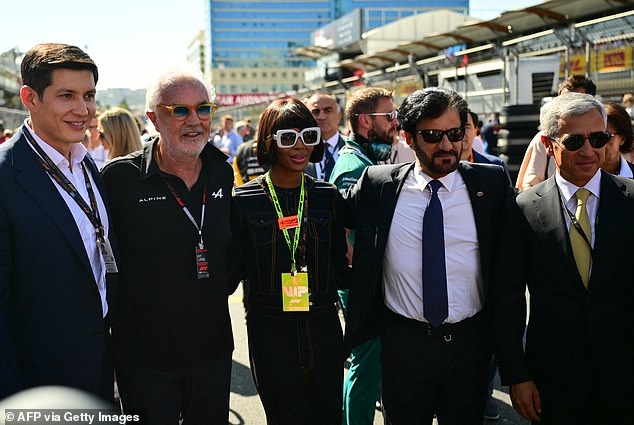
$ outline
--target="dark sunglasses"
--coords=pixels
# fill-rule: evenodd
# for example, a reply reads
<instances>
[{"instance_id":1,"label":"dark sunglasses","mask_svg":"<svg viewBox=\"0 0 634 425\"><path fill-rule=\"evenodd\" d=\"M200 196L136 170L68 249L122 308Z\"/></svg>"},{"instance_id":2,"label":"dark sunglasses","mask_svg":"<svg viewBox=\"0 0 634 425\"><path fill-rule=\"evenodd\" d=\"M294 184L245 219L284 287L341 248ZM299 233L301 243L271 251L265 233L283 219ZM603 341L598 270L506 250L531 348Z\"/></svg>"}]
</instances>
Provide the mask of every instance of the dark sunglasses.
<instances>
[{"instance_id":1,"label":"dark sunglasses","mask_svg":"<svg viewBox=\"0 0 634 425\"><path fill-rule=\"evenodd\" d=\"M592 148L598 149L604 147L612 136L611 132L605 131L601 131L590 133L587 138L584 135L576 134L566 136L560 143L569 151L575 151L581 148L584 144L586 139L588 140ZM557 139L553 137L549 137L552 141Z\"/></svg>"},{"instance_id":2,"label":"dark sunglasses","mask_svg":"<svg viewBox=\"0 0 634 425\"><path fill-rule=\"evenodd\" d=\"M180 120L184 120L188 118L192 110L195 112L200 120L207 120L211 119L214 113L217 108L217 106L211 103L204 103L198 105L192 106L177 104L170 105L160 104L156 105L161 107L170 111L175 119Z\"/></svg>"},{"instance_id":3,"label":"dark sunglasses","mask_svg":"<svg viewBox=\"0 0 634 425\"><path fill-rule=\"evenodd\" d=\"M421 135L424 142L429 143L439 143L442 139L445 134L450 142L460 142L464 138L465 132L465 128L455 127L457 128L451 128L447 130L430 129L426 130L419 130L415 132Z\"/></svg>"}]
</instances>

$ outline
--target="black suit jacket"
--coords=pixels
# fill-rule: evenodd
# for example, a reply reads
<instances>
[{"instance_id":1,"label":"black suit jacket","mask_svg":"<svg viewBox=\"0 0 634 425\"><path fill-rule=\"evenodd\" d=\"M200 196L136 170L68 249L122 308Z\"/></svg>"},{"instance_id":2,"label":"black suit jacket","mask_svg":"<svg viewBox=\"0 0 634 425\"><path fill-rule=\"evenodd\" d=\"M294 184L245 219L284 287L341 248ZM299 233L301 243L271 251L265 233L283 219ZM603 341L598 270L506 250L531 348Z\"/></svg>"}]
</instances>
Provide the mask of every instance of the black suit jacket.
<instances>
[{"instance_id":1,"label":"black suit jacket","mask_svg":"<svg viewBox=\"0 0 634 425\"><path fill-rule=\"evenodd\" d=\"M347 311L345 342L348 350L370 338L380 336L382 329L383 314L385 309L382 290L382 262L392 219L400 191L408 173L413 171L414 163L404 164L371 166L365 169L359 181L344 195L351 210L351 221L348 226L355 229L355 236L352 278ZM506 198L512 195L512 190L502 168L496 165L474 164L462 162L458 166L458 170L465 182L470 196L476 223L482 268L486 294L490 273L494 245L497 239L497 224Z\"/></svg>"},{"instance_id":2,"label":"black suit jacket","mask_svg":"<svg viewBox=\"0 0 634 425\"><path fill-rule=\"evenodd\" d=\"M80 233L70 211L20 130L12 139L0 146L0 262L0 399L23 388L41 385L62 385L74 387L104 396L100 387L104 373L104 354L108 349L109 337L103 316L100 297ZM88 168L105 203L106 197L102 180L93 162L88 160ZM116 274L107 274L107 301L112 312ZM110 226L110 241L114 243L112 228Z\"/></svg>"},{"instance_id":3,"label":"black suit jacket","mask_svg":"<svg viewBox=\"0 0 634 425\"><path fill-rule=\"evenodd\" d=\"M555 410L569 408L575 411L559 412L575 424L572 413L579 412L580 420L591 415L592 411L586 412L594 399L589 399L594 391L602 392L623 409L634 397L631 381L634 375L634 316L631 309L634 298L634 280L631 269L634 234L634 181L601 171L601 183L591 276L586 290L577 270L554 177L523 192L505 208L499 253L495 271L493 291L496 352L503 384L508 385L533 379L544 403L544 414L559 414ZM525 350L522 343L525 328L526 308L525 291L527 286L530 293L530 313ZM609 421L606 415L604 423L625 423Z\"/></svg>"}]
</instances>

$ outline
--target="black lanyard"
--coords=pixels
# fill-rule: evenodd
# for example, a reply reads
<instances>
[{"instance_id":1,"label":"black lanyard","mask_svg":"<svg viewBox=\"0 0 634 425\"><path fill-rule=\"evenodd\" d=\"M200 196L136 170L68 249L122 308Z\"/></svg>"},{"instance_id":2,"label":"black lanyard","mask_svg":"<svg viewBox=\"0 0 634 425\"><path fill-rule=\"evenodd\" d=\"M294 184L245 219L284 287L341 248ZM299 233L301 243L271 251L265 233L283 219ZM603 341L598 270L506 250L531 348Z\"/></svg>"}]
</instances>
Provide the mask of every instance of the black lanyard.
<instances>
[{"instance_id":1,"label":"black lanyard","mask_svg":"<svg viewBox=\"0 0 634 425\"><path fill-rule=\"evenodd\" d=\"M558 185L556 185L560 200L561 204L568 216L572 224L587 244L590 250L591 259L593 257L593 248L590 240L583 230L578 220L575 216L567 207L560 191ZM594 226L596 230L598 222L598 212L596 213ZM588 213L587 202L586 200L586 213Z\"/></svg>"},{"instance_id":2,"label":"black lanyard","mask_svg":"<svg viewBox=\"0 0 634 425\"><path fill-rule=\"evenodd\" d=\"M172 194L174 198L181 207L186 215L194 226L198 232L199 238L199 248L203 249L204 243L202 234L202 230L204 223L205 214L206 196L206 184L203 188L202 204L201 215L201 222L199 226L190 212L187 207L173 187L166 178L161 178Z\"/></svg>"},{"instance_id":3,"label":"black lanyard","mask_svg":"<svg viewBox=\"0 0 634 425\"><path fill-rule=\"evenodd\" d=\"M84 162L87 159L82 160L81 165L84 176L86 188L88 193L91 205L89 206L75 187L44 151L34 139L27 128L23 127L23 132L31 145L37 153L36 157L49 176L55 180L61 188L66 191L81 209L87 217L95 229L98 243L105 241L105 232L99 216L98 208L95 195Z\"/></svg>"}]
</instances>

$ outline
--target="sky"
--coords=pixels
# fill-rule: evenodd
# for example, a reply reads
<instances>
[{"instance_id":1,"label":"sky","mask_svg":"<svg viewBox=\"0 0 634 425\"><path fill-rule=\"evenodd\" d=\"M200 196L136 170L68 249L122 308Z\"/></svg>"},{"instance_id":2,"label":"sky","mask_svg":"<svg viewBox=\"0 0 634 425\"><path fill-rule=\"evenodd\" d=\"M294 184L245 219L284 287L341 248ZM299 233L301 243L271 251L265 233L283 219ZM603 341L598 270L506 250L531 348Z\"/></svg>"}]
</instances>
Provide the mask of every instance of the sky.
<instances>
[{"instance_id":1,"label":"sky","mask_svg":"<svg viewBox=\"0 0 634 425\"><path fill-rule=\"evenodd\" d=\"M98 65L100 77L97 88L102 89L123 87L132 89L145 88L151 79L167 68L184 62L187 47L199 30L204 28L204 18L205 0L66 0L62 1L40 0L11 0L4 3L1 8L4 16L0 38L0 53L16 47L23 52L40 42L56 42L76 45L84 49ZM471 16L484 20L493 19L506 10L511 10L539 4L542 0L470 0Z\"/></svg>"}]
</instances>

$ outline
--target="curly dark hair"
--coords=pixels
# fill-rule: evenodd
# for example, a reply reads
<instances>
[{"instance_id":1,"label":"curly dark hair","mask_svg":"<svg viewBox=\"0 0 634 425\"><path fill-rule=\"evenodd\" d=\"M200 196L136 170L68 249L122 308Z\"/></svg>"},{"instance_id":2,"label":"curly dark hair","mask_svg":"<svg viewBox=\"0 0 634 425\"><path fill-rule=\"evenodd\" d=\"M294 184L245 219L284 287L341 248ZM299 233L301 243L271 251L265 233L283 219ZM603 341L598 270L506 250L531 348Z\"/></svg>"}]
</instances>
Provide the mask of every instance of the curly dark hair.
<instances>
[{"instance_id":1,"label":"curly dark hair","mask_svg":"<svg viewBox=\"0 0 634 425\"><path fill-rule=\"evenodd\" d=\"M465 127L467 118L468 108L467 102L456 92L449 89L438 87L431 87L419 90L412 93L405 98L399 109L398 118L404 131L411 135L416 134L416 126L421 120L431 118L437 118L444 114L449 108L454 109L459 113L461 122L461 127Z\"/></svg>"},{"instance_id":2,"label":"curly dark hair","mask_svg":"<svg viewBox=\"0 0 634 425\"><path fill-rule=\"evenodd\" d=\"M276 100L264 110L260 117L257 133L257 148L256 155L259 164L263 166L270 166L276 163L277 161L273 136L278 130L290 128L296 128L303 129L309 127L319 127L310 110L299 100L294 98ZM322 138L319 144L315 146L309 159L310 162L317 162L321 161L324 151L324 143Z\"/></svg>"}]
</instances>

